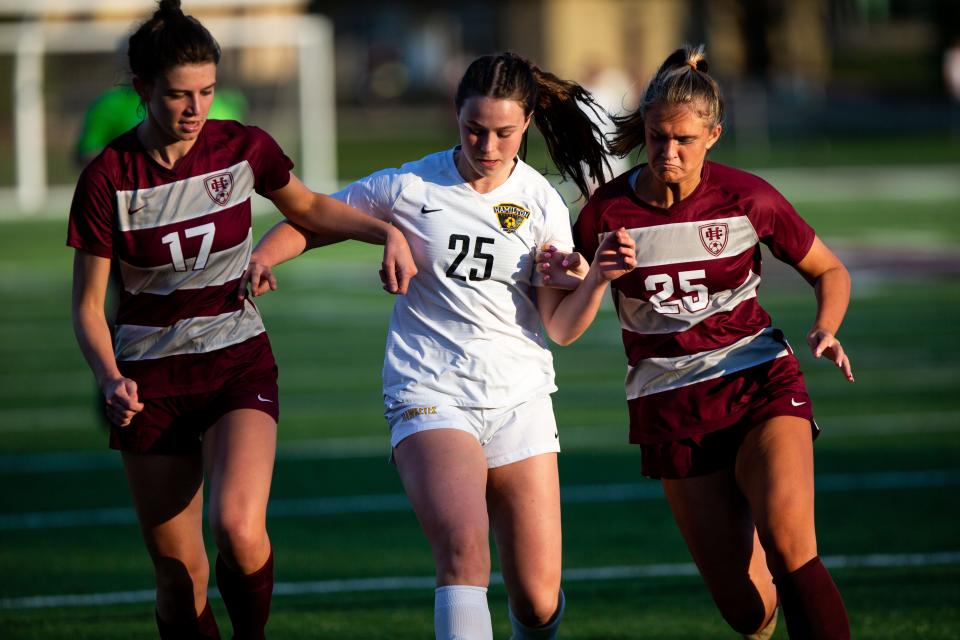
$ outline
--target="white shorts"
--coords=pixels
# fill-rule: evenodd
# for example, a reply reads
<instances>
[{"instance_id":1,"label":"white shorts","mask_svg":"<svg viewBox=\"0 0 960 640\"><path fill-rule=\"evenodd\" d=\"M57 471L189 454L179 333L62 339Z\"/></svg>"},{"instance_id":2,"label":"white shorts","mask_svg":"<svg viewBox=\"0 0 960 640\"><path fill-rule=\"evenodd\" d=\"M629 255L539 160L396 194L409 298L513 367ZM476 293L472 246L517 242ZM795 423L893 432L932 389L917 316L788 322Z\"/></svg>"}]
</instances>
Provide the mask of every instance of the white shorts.
<instances>
[{"instance_id":1,"label":"white shorts","mask_svg":"<svg viewBox=\"0 0 960 640\"><path fill-rule=\"evenodd\" d=\"M405 438L422 431L445 428L459 430L469 433L475 437L485 452L488 468L499 467L544 453L560 451L558 432L550 395L505 408L487 409L441 405L394 405L385 412L391 435L391 447L395 448Z\"/></svg>"}]
</instances>

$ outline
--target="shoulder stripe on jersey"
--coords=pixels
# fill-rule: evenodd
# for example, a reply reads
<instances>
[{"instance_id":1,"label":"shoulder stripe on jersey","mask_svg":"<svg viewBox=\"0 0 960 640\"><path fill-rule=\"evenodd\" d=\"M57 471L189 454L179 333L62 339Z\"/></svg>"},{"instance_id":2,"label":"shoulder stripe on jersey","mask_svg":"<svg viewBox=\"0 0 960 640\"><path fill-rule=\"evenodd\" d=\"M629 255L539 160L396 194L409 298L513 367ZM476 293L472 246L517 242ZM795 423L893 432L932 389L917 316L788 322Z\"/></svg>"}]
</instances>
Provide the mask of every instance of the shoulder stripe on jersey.
<instances>
[{"instance_id":1,"label":"shoulder stripe on jersey","mask_svg":"<svg viewBox=\"0 0 960 640\"><path fill-rule=\"evenodd\" d=\"M157 359L176 355L208 353L245 341L265 331L260 315L249 300L244 300L244 309L219 315L188 318L167 327L159 327L125 324L117 324L114 335L114 348L117 359L129 361Z\"/></svg>"},{"instance_id":2,"label":"shoulder stripe on jersey","mask_svg":"<svg viewBox=\"0 0 960 640\"><path fill-rule=\"evenodd\" d=\"M254 175L248 161L244 160L228 168L154 187L136 190L116 192L120 232L159 227L208 215L241 204L249 199L254 189Z\"/></svg>"},{"instance_id":3,"label":"shoulder stripe on jersey","mask_svg":"<svg viewBox=\"0 0 960 640\"><path fill-rule=\"evenodd\" d=\"M636 243L637 267L644 267L727 258L743 253L756 245L759 238L747 215L712 220L676 223L628 229L629 233ZM599 244L610 233L599 233Z\"/></svg>"},{"instance_id":4,"label":"shoulder stripe on jersey","mask_svg":"<svg viewBox=\"0 0 960 640\"><path fill-rule=\"evenodd\" d=\"M133 266L123 260L119 260L123 284L126 291L132 294L148 293L158 295L168 295L179 289L198 289L209 286L218 286L240 277L247 266L252 249L252 228L243 242L219 252L211 252L208 258L206 267L199 270L192 270L197 258L193 257L183 260L187 271L177 271L172 263L151 268Z\"/></svg>"},{"instance_id":5,"label":"shoulder stripe on jersey","mask_svg":"<svg viewBox=\"0 0 960 640\"><path fill-rule=\"evenodd\" d=\"M628 400L691 385L703 381L716 378L760 364L790 354L789 347L782 342L773 338L774 329L769 327L756 334L748 336L727 346L711 351L675 357L644 358L637 366L629 367L625 383L626 395Z\"/></svg>"},{"instance_id":6,"label":"shoulder stripe on jersey","mask_svg":"<svg viewBox=\"0 0 960 640\"><path fill-rule=\"evenodd\" d=\"M742 302L756 297L762 279L751 270L743 283L734 289L730 289L709 294L709 302L703 310L691 312L685 308L681 300L671 307L678 309L678 313L669 315L658 312L650 302L639 298L627 297L622 291L618 291L618 312L622 329L641 335L668 334L686 331L715 314L730 312Z\"/></svg>"}]
</instances>

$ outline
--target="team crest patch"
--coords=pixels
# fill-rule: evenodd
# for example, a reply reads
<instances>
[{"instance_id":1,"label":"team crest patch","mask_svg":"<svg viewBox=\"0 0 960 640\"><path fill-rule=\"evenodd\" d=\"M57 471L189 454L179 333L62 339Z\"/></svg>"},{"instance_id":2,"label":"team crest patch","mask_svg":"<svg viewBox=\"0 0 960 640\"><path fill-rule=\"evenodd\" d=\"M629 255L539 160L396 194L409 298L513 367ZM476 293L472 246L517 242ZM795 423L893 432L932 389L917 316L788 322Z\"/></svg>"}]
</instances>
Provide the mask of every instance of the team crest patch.
<instances>
[{"instance_id":1,"label":"team crest patch","mask_svg":"<svg viewBox=\"0 0 960 640\"><path fill-rule=\"evenodd\" d=\"M515 233L529 217L531 213L519 205L511 203L501 203L493 206L493 210L496 215L501 228L506 233Z\"/></svg>"},{"instance_id":2,"label":"team crest patch","mask_svg":"<svg viewBox=\"0 0 960 640\"><path fill-rule=\"evenodd\" d=\"M209 177L204 180L204 184L206 191L209 196L217 205L224 206L230 199L234 183L232 173L228 172L224 172Z\"/></svg>"},{"instance_id":3,"label":"team crest patch","mask_svg":"<svg viewBox=\"0 0 960 640\"><path fill-rule=\"evenodd\" d=\"M703 225L699 227L699 236L702 244L709 253L714 256L719 256L726 247L728 239L728 225L725 223L712 223L714 224Z\"/></svg>"}]
</instances>

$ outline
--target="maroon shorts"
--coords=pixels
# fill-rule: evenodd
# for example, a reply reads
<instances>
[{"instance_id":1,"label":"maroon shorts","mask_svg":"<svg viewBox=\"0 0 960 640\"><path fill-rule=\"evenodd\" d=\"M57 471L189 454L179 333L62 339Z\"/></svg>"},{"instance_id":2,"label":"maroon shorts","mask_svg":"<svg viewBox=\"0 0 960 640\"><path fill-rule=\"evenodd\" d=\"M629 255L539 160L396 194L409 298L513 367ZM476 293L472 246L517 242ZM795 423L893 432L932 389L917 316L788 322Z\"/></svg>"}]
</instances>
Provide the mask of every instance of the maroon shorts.
<instances>
[{"instance_id":1,"label":"maroon shorts","mask_svg":"<svg viewBox=\"0 0 960 640\"><path fill-rule=\"evenodd\" d=\"M228 412L239 409L257 409L271 416L275 421L279 421L278 370L268 348L266 355L254 361L253 365L243 370L236 370L225 376L216 388L202 393L170 395L143 399L144 409L135 416L126 428L110 424L110 447L126 452L183 455L199 450L203 433Z\"/></svg>"},{"instance_id":2,"label":"maroon shorts","mask_svg":"<svg viewBox=\"0 0 960 640\"><path fill-rule=\"evenodd\" d=\"M718 381L709 381L707 388L711 397L707 402L714 403L717 396L726 396L726 416L709 425L714 428L674 440L641 443L642 473L646 477L677 479L705 475L733 466L741 443L750 430L766 421L779 416L794 416L806 420L812 431L812 438L820 432L813 418L812 403L806 389L795 357L791 355L729 375Z\"/></svg>"}]
</instances>

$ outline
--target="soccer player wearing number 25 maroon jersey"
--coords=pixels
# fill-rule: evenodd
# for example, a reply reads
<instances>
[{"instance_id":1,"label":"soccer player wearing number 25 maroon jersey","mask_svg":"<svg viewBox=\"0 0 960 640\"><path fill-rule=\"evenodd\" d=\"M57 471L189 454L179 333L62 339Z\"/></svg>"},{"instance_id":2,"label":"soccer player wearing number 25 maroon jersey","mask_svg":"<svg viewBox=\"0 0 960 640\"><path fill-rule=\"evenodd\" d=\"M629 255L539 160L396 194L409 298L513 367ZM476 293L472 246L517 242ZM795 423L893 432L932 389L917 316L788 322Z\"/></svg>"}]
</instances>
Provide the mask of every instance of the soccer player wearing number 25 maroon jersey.
<instances>
[{"instance_id":1,"label":"soccer player wearing number 25 maroon jersey","mask_svg":"<svg viewBox=\"0 0 960 640\"><path fill-rule=\"evenodd\" d=\"M773 633L779 596L790 638L819 639L849 638L849 625L841 596L818 556L814 526L812 441L818 429L796 356L756 299L761 281L761 243L767 245L775 257L791 265L816 288L817 314L806 340L815 356L830 359L850 382L853 378L849 360L836 336L849 301L850 281L847 270L782 196L757 176L705 160L722 131L723 103L719 87L709 74L702 47L686 46L669 56L652 80L637 111L618 118L612 151L621 156L645 146L648 161L596 190L573 227L578 251L591 257L607 236L625 231L636 243L636 268L612 284L628 366L626 381L631 441L641 446L642 474L662 480L665 494L691 553L725 620L748 638L769 638ZM546 253L540 268L550 274L559 256ZM596 308L584 308L581 321L592 319Z\"/></svg>"}]
</instances>

